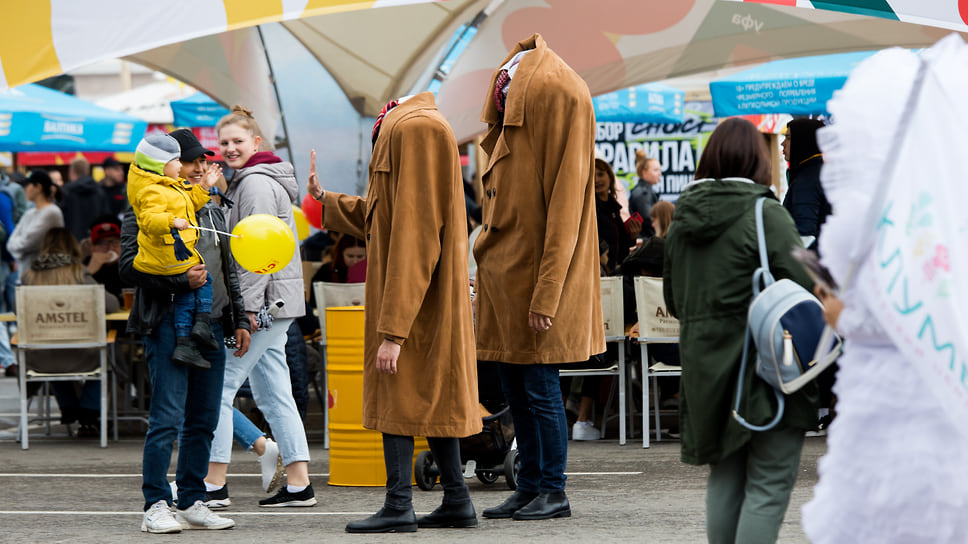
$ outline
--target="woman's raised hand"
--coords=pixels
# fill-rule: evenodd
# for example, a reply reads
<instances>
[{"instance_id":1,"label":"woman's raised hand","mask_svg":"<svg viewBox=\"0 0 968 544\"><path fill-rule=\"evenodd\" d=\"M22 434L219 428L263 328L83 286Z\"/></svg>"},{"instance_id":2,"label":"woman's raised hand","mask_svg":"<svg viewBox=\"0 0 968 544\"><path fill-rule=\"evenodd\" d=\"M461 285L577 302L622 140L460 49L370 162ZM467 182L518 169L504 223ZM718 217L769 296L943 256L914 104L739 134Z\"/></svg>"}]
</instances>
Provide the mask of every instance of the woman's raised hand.
<instances>
[{"instance_id":1,"label":"woman's raised hand","mask_svg":"<svg viewBox=\"0 0 968 544\"><path fill-rule=\"evenodd\" d=\"M222 170L221 166L217 163L212 163L209 167L204 176L202 182L205 187L208 188L215 186L219 178L222 174Z\"/></svg>"},{"instance_id":2,"label":"woman's raised hand","mask_svg":"<svg viewBox=\"0 0 968 544\"><path fill-rule=\"evenodd\" d=\"M319 182L316 167L316 154L315 150L311 150L310 165L310 171L307 186L307 192L317 201L321 199L324 191Z\"/></svg>"}]
</instances>

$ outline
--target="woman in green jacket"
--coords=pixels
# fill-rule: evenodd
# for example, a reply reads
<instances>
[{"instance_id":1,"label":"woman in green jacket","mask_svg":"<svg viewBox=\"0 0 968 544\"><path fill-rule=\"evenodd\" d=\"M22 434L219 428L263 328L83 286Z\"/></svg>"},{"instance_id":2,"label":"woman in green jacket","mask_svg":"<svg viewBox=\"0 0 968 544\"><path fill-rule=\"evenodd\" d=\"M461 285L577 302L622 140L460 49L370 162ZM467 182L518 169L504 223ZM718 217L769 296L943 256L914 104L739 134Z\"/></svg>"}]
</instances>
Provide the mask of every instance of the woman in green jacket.
<instances>
[{"instance_id":1,"label":"woman in green jacket","mask_svg":"<svg viewBox=\"0 0 968 544\"><path fill-rule=\"evenodd\" d=\"M680 398L681 458L684 463L711 465L707 486L707 536L710 543L775 543L796 480L804 431L816 427L816 385L810 384L788 398L782 422L770 431L753 432L740 425L730 416L738 379L743 381L742 413L752 424L765 424L775 415L775 399L769 385L754 375L754 364L749 364L743 377L739 373L749 304L752 297L752 274L759 264L754 209L757 198L767 196L763 211L770 270L776 279L789 278L812 290L812 285L800 264L791 257L791 250L801 245L795 224L770 190L771 165L764 139L752 123L738 118L725 119L712 134L698 165L695 181L686 186L676 204L674 219L666 239L663 277L666 304L681 323L680 344L682 367Z\"/></svg>"}]
</instances>

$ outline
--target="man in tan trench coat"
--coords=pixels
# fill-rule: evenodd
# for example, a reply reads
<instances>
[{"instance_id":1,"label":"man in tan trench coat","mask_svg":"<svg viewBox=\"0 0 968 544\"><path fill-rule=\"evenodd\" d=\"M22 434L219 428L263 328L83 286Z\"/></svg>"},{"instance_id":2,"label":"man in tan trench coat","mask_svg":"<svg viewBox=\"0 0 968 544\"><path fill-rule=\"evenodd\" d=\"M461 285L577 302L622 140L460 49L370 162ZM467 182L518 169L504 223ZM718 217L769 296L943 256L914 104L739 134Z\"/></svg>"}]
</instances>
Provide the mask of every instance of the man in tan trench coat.
<instances>
[{"instance_id":1,"label":"man in tan trench coat","mask_svg":"<svg viewBox=\"0 0 968 544\"><path fill-rule=\"evenodd\" d=\"M315 170L315 151L307 190L323 203L322 222L329 229L367 240L364 350L363 426L382 432L387 475L385 506L374 516L346 525L347 532L413 532L419 527L474 527L478 522L462 473L458 438L481 432L467 258L467 227L458 151L452 130L437 109L432 94L427 92L388 105L373 130L374 147L369 167L369 189L365 199L321 190ZM410 498L414 435L427 437L444 489L443 505L428 515L416 520Z\"/></svg>"},{"instance_id":2,"label":"man in tan trench coat","mask_svg":"<svg viewBox=\"0 0 968 544\"><path fill-rule=\"evenodd\" d=\"M499 506L482 512L488 518L541 519L570 516L570 506L564 492L567 445L567 424L559 386L558 363L580 362L605 351L600 295L598 246L594 184L594 113L590 94L584 81L536 35L518 44L495 73L481 114L489 129L481 145L489 158L482 177L484 192L482 231L473 249L477 264L477 359L497 362L502 386L513 416L521 466L515 493Z\"/></svg>"}]
</instances>

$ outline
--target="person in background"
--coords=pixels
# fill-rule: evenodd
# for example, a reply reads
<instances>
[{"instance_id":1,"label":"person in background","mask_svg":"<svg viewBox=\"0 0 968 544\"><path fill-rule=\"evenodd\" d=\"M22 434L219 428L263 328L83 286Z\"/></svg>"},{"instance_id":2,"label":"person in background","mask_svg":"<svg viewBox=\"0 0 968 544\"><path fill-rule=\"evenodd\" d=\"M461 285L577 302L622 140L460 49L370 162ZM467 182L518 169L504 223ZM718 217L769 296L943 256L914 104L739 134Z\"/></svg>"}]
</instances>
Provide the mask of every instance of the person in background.
<instances>
[{"instance_id":1,"label":"person in background","mask_svg":"<svg viewBox=\"0 0 968 544\"><path fill-rule=\"evenodd\" d=\"M123 165L113 157L107 157L102 164L102 167L105 175L101 182L101 186L107 199L109 213L119 219L128 206L126 182L126 173Z\"/></svg>"},{"instance_id":2,"label":"person in background","mask_svg":"<svg viewBox=\"0 0 968 544\"><path fill-rule=\"evenodd\" d=\"M771 420L775 412L773 388L755 374L755 365L747 365L745 375L739 376L754 272L760 265L755 224L755 201L764 196L763 217L770 270L776 279L788 278L812 290L812 284L803 267L792 256L791 249L802 246L793 221L771 193L771 161L762 135L751 122L740 118L730 118L720 122L707 143L696 172L696 180L685 187L676 204L675 218L665 239L663 289L668 311L680 320L680 347L682 370L679 402L682 463L710 466L706 496L706 533L709 543L775 543L797 477L805 431L816 428L816 384L811 383L786 398L784 417L771 431L754 432L739 424L732 416L732 401L739 385L743 386L744 416L755 426Z\"/></svg>"},{"instance_id":3,"label":"person in background","mask_svg":"<svg viewBox=\"0 0 968 544\"><path fill-rule=\"evenodd\" d=\"M23 187L2 169L0 169L0 190L7 193L10 196L13 203L12 212L13 223L16 224L22 217L28 207L28 202ZM8 237L12 230L8 230Z\"/></svg>"},{"instance_id":4,"label":"person in background","mask_svg":"<svg viewBox=\"0 0 968 544\"><path fill-rule=\"evenodd\" d=\"M7 240L15 229L14 208L15 210L14 197L4 188L0 186L0 228L0 241L3 245L0 249L0 287L6 284L7 276L13 272L16 262L5 246ZM0 368L4 369L4 374L8 376L16 376L18 369L10 346L9 333L6 324L0 324ZM7 181L0 181L0 185L5 184L18 187L20 185L9 182L9 178L0 169L0 179ZM0 310L12 312L13 308L6 308L5 301L0 300Z\"/></svg>"},{"instance_id":5,"label":"person in background","mask_svg":"<svg viewBox=\"0 0 968 544\"><path fill-rule=\"evenodd\" d=\"M90 230L91 255L86 259L85 265L96 282L105 286L105 290L120 298L122 297L122 290L126 285L122 284L118 264L121 251L121 235L120 220L111 214L96 219Z\"/></svg>"},{"instance_id":6,"label":"person in background","mask_svg":"<svg viewBox=\"0 0 968 544\"><path fill-rule=\"evenodd\" d=\"M52 203L53 189L53 184L47 173L35 169L25 181L24 187L27 198L34 206L25 213L23 217L7 240L7 249L17 261L18 270L23 271L29 270L32 259L41 249L44 235L52 228L65 226L64 219L61 209Z\"/></svg>"},{"instance_id":7,"label":"person in background","mask_svg":"<svg viewBox=\"0 0 968 544\"><path fill-rule=\"evenodd\" d=\"M322 265L312 277L312 282L323 281L321 282L347 283L349 269L366 260L366 244L363 240L344 234L332 249L332 259ZM310 307L316 309L315 293L310 290Z\"/></svg>"},{"instance_id":8,"label":"person in background","mask_svg":"<svg viewBox=\"0 0 968 544\"><path fill-rule=\"evenodd\" d=\"M616 179L611 167L603 158L595 156L595 201L599 243L605 243L608 247L607 260L604 264L608 275L628 256L635 239L643 228L643 221L632 217L626 223L622 220L620 211L622 207L616 199Z\"/></svg>"},{"instance_id":9,"label":"person in background","mask_svg":"<svg viewBox=\"0 0 968 544\"><path fill-rule=\"evenodd\" d=\"M216 515L204 504L208 499L204 480L214 431L218 421L226 355L224 331L232 331L236 356L245 355L250 343L249 320L244 311L241 292L227 244L210 230L201 230L195 246L206 264L196 264L186 272L175 276L159 276L138 272L133 265L138 249L139 228L133 209L125 211L122 227L122 250L119 265L122 279L136 286L127 331L143 337L145 356L151 380L151 399L148 431L145 437L142 467L142 491L144 499L142 531L157 533L179 532L184 529L224 529L234 526L233 520ZM178 365L172 359L175 343L175 331L171 309L175 292L189 292L205 283L210 274L213 279L211 326L218 349L201 351L212 366L208 369ZM179 143L182 166L178 176L193 185L201 184L208 167L205 155L212 155L189 133L189 139L175 131L171 134ZM222 210L210 201L197 212L196 219L202 227L226 232ZM177 437L179 447L176 477L178 508L173 514L169 508L175 499L167 479L173 444ZM273 474L276 461L268 444L263 453L270 453Z\"/></svg>"},{"instance_id":10,"label":"person in background","mask_svg":"<svg viewBox=\"0 0 968 544\"><path fill-rule=\"evenodd\" d=\"M657 158L648 158L643 150L636 150L636 172L639 178L637 184L631 191L629 198L629 211L633 214L637 212L643 218L650 217L649 213L652 205L659 201L659 196L654 189L661 179L662 173L661 164ZM638 236L644 239L651 237L654 233L650 224L645 222Z\"/></svg>"},{"instance_id":11,"label":"person in background","mask_svg":"<svg viewBox=\"0 0 968 544\"><path fill-rule=\"evenodd\" d=\"M107 197L101 187L91 176L91 168L89 162L84 157L78 157L71 161L69 169L69 182L64 185L59 205L63 213L64 223L79 242L88 237L91 224L96 217L110 213Z\"/></svg>"},{"instance_id":12,"label":"person in background","mask_svg":"<svg viewBox=\"0 0 968 544\"><path fill-rule=\"evenodd\" d=\"M54 169L50 169L48 173L56 189L55 191L59 191L64 185L63 176L60 170Z\"/></svg>"},{"instance_id":13,"label":"person in background","mask_svg":"<svg viewBox=\"0 0 968 544\"><path fill-rule=\"evenodd\" d=\"M252 345L248 353L227 358L219 419L212 445L206 487L210 498L228 498L226 478L231 457L233 429L232 404L241 385L248 378L256 404L263 413L272 429L286 467L287 483L276 495L259 501L259 507L310 507L317 503L310 480L308 466L310 455L304 427L292 394L292 385L285 353L288 331L295 318L305 314L305 303L301 259L297 250L291 261L281 270L271 275L255 274L236 265L235 270L239 277L245 310L251 323ZM225 197L235 203L227 212L226 231L230 232L241 220L251 215L263 213L278 217L295 232L292 204L299 193L292 165L283 161L271 151L260 151L263 135L251 113L241 106L235 106L216 126L221 154L233 172ZM255 316L279 299L285 302L273 321L260 327Z\"/></svg>"},{"instance_id":14,"label":"person in background","mask_svg":"<svg viewBox=\"0 0 968 544\"><path fill-rule=\"evenodd\" d=\"M36 286L96 284L94 280L80 261L80 246L69 231L60 226L48 230L43 237L41 249L21 278L23 285ZM75 382L58 381L51 384L61 412L61 423L70 424L76 421L80 422L79 437L98 437L97 425L100 412L100 380L87 380ZM98 357L97 352L90 350L78 350L74 352L53 350L48 352L30 352L26 355L45 361L44 365L61 365L76 368L80 360L89 361ZM115 296L105 291L105 313L117 312L121 304Z\"/></svg>"},{"instance_id":15,"label":"person in background","mask_svg":"<svg viewBox=\"0 0 968 544\"><path fill-rule=\"evenodd\" d=\"M832 211L820 181L820 173L823 163L823 157L817 142L816 132L825 125L822 121L815 119L794 119L787 124L784 131L785 137L781 144L781 148L784 158L789 162L788 179L788 188L783 200L783 205L789 212L806 247L816 250L816 241L822 226Z\"/></svg>"}]
</instances>

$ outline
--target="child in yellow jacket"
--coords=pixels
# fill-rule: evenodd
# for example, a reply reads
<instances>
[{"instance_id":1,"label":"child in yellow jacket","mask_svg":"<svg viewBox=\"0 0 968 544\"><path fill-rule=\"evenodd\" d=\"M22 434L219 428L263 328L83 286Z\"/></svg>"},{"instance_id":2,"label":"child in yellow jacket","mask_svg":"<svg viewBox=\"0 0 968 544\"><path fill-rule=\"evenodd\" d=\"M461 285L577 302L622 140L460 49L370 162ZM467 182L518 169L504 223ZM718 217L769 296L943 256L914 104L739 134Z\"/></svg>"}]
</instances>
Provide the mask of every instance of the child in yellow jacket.
<instances>
[{"instance_id":1,"label":"child in yellow jacket","mask_svg":"<svg viewBox=\"0 0 968 544\"><path fill-rule=\"evenodd\" d=\"M209 190L216 182L221 172L220 166L213 164L206 173L200 185L191 185L178 177L181 168L179 143L172 136L157 133L148 135L139 142L135 154L135 162L129 169L127 191L139 228L138 241L139 249L132 266L137 270L149 274L167 276L180 274L203 262L195 247L199 231L190 227L198 225L195 214L210 199ZM178 364L207 368L212 365L199 353L199 348L212 351L218 349L210 328L210 317L212 301L212 277L208 273L205 285L191 292L177 292L173 294L173 317L177 343L171 359Z\"/></svg>"}]
</instances>

